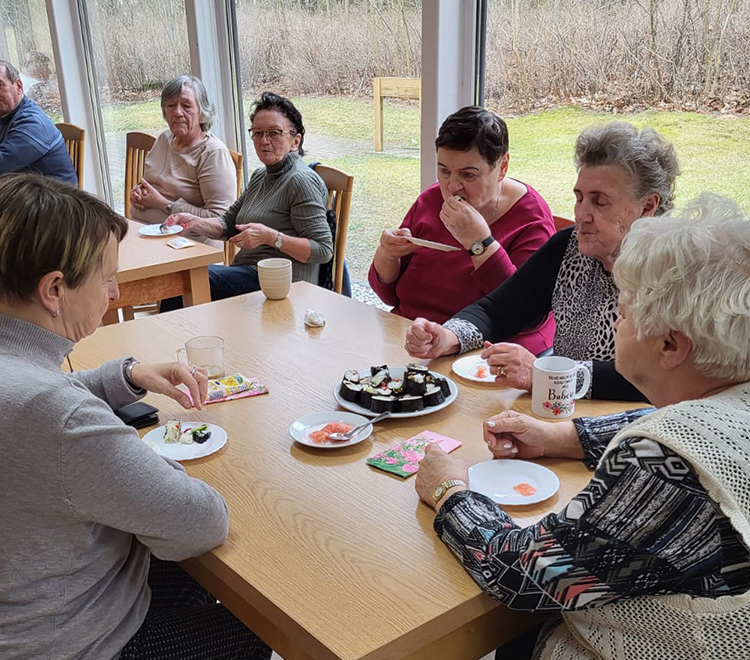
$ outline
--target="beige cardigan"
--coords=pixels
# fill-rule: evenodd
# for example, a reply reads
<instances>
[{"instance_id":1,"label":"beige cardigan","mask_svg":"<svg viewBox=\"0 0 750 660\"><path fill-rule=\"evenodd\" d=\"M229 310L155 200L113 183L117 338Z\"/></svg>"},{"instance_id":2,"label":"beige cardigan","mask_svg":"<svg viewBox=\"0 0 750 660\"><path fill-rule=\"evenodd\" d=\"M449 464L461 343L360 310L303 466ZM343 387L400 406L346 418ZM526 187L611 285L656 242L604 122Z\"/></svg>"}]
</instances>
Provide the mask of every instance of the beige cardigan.
<instances>
[{"instance_id":1,"label":"beige cardigan","mask_svg":"<svg viewBox=\"0 0 750 660\"><path fill-rule=\"evenodd\" d=\"M176 151L173 147L174 135L166 129L158 137L145 162L144 178L169 201L173 202L172 213L187 212L204 218L221 216L237 198L237 178L236 169L228 149L219 139L209 133L205 139L185 151ZM168 216L163 210L154 208L141 211L133 207L132 212L133 218L145 223L161 223Z\"/></svg>"}]
</instances>

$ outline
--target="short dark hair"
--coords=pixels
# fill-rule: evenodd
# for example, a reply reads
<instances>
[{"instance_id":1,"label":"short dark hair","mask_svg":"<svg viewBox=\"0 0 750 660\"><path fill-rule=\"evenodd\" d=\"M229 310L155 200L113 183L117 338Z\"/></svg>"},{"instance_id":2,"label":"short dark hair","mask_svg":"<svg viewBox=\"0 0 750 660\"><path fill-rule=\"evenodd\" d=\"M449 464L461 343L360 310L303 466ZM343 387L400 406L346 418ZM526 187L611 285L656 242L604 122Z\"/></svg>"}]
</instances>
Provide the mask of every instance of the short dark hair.
<instances>
[{"instance_id":1,"label":"short dark hair","mask_svg":"<svg viewBox=\"0 0 750 660\"><path fill-rule=\"evenodd\" d=\"M297 151L300 156L304 156L303 144L305 132L301 114L290 100L286 98L271 92L262 92L260 99L252 104L250 116L249 116L251 124L257 113L264 110L274 110L279 112L287 118L294 126L295 130L300 137L300 143Z\"/></svg>"},{"instance_id":2,"label":"short dark hair","mask_svg":"<svg viewBox=\"0 0 750 660\"><path fill-rule=\"evenodd\" d=\"M15 84L15 82L19 79L20 75L18 69L9 62L4 60L0 60L0 67L4 67L5 74L11 84Z\"/></svg>"},{"instance_id":3,"label":"short dark hair","mask_svg":"<svg viewBox=\"0 0 750 660\"><path fill-rule=\"evenodd\" d=\"M66 283L72 289L76 289L101 264L110 235L114 235L119 243L125 235L128 227L127 221L101 200L69 184L35 174L8 174L0 178L0 298L10 301L19 300L30 302L41 278L47 273L58 270L62 272Z\"/></svg>"},{"instance_id":4,"label":"short dark hair","mask_svg":"<svg viewBox=\"0 0 750 660\"><path fill-rule=\"evenodd\" d=\"M492 167L509 151L509 140L507 127L504 121L493 113L479 106L466 106L449 116L442 124L435 142L436 149L443 148L456 151L466 152L476 147L483 159Z\"/></svg>"}]
</instances>

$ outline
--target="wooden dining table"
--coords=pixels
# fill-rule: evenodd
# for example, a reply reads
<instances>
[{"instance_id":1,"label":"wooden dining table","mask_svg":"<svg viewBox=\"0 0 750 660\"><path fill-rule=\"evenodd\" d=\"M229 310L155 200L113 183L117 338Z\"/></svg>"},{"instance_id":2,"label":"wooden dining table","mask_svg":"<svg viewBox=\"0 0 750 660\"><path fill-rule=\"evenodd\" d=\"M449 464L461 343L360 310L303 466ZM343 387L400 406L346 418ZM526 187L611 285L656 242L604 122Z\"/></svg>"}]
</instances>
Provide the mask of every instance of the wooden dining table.
<instances>
[{"instance_id":1,"label":"wooden dining table","mask_svg":"<svg viewBox=\"0 0 750 660\"><path fill-rule=\"evenodd\" d=\"M138 231L145 225L128 218L128 231L119 248L119 267L117 278L120 294L119 300L111 302L103 321L105 326L119 321L118 310L181 295L186 306L210 302L211 298L208 274L208 265L224 261L224 250L195 241L193 246L175 250L166 243L176 236L141 236Z\"/></svg>"},{"instance_id":2,"label":"wooden dining table","mask_svg":"<svg viewBox=\"0 0 750 660\"><path fill-rule=\"evenodd\" d=\"M468 381L453 375L459 394L448 408L422 416L386 420L376 425L372 437L356 445L334 449L312 448L293 442L288 428L301 415L338 409L332 392L346 371L380 364L400 366L413 361L403 349L407 320L306 283L294 283L286 300L268 301L260 292L100 329L77 345L72 356L75 368L89 368L119 356L132 355L143 361L163 361L193 335L218 335L224 338L226 371L260 379L270 393L185 412L173 400L151 394L146 399L161 409L161 424L172 418L209 421L226 429L230 440L218 453L185 464L188 473L213 485L227 499L231 518L229 538L223 546L183 564L190 573L286 660L380 660L393 659L468 660L479 658L536 623L538 615L511 611L483 593L433 531L434 511L419 501L412 478L403 479L367 466L365 459L428 428L463 442L454 455L471 465L492 458L482 438L482 420L505 409L530 412L530 396L522 391ZM589 481L591 474L579 460L541 459L560 479L560 491L542 503L505 508L520 525L528 525L565 505ZM576 415L594 415L631 408L633 404L579 400ZM302 323L307 308L325 315L324 328L309 328ZM452 357L431 361L430 369L451 376Z\"/></svg>"}]
</instances>

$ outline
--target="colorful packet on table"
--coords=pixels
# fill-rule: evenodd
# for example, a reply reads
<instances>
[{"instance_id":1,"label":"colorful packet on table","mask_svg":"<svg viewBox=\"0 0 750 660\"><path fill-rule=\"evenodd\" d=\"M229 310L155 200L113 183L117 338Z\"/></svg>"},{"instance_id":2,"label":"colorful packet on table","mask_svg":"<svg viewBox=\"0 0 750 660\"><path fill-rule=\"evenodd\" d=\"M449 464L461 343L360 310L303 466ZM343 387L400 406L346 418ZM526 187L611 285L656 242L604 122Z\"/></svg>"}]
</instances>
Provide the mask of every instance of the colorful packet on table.
<instances>
[{"instance_id":1,"label":"colorful packet on table","mask_svg":"<svg viewBox=\"0 0 750 660\"><path fill-rule=\"evenodd\" d=\"M237 372L235 375L209 380L207 394L206 403L211 403L267 393L268 391L267 387L254 378L248 379Z\"/></svg>"},{"instance_id":2,"label":"colorful packet on table","mask_svg":"<svg viewBox=\"0 0 750 660\"><path fill-rule=\"evenodd\" d=\"M417 472L419 468L419 463L424 457L424 450L427 444L436 443L446 452L450 452L461 446L461 442L444 435L426 430L400 443L367 459L366 463L374 467L397 475L403 478L408 477Z\"/></svg>"}]
</instances>

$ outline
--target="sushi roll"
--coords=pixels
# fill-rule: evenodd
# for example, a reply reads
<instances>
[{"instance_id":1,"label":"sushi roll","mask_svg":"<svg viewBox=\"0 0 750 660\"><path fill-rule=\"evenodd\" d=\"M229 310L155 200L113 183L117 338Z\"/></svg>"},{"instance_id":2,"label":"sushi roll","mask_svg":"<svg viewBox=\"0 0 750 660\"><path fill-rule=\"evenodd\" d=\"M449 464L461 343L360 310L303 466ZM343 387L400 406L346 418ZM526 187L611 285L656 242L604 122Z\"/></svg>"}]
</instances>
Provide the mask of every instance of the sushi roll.
<instances>
[{"instance_id":1,"label":"sushi roll","mask_svg":"<svg viewBox=\"0 0 750 660\"><path fill-rule=\"evenodd\" d=\"M386 382L390 380L390 376L386 365L372 375L370 382L371 385L375 387L380 387Z\"/></svg>"},{"instance_id":2,"label":"sushi roll","mask_svg":"<svg viewBox=\"0 0 750 660\"><path fill-rule=\"evenodd\" d=\"M445 401L445 397L439 385L433 383L427 386L426 392L424 396L424 401L426 406L436 406L441 404Z\"/></svg>"},{"instance_id":3,"label":"sushi roll","mask_svg":"<svg viewBox=\"0 0 750 660\"><path fill-rule=\"evenodd\" d=\"M192 429L193 441L197 443L202 444L206 442L211 436L211 432L206 424L201 425Z\"/></svg>"},{"instance_id":4,"label":"sushi roll","mask_svg":"<svg viewBox=\"0 0 750 660\"><path fill-rule=\"evenodd\" d=\"M444 397L448 397L451 392L449 383L447 379L443 377L437 375L433 375L433 383L439 386L444 396Z\"/></svg>"},{"instance_id":5,"label":"sushi roll","mask_svg":"<svg viewBox=\"0 0 750 660\"><path fill-rule=\"evenodd\" d=\"M344 381L346 381L357 384L360 383L360 373L355 370L348 370L344 375Z\"/></svg>"},{"instance_id":6,"label":"sushi roll","mask_svg":"<svg viewBox=\"0 0 750 660\"><path fill-rule=\"evenodd\" d=\"M362 407L369 409L371 408L371 401L373 396L379 394L378 390L374 388L369 385L365 385L362 389L360 396L359 403Z\"/></svg>"},{"instance_id":7,"label":"sushi roll","mask_svg":"<svg viewBox=\"0 0 750 660\"><path fill-rule=\"evenodd\" d=\"M384 396L379 394L372 396L370 410L373 412L379 413L387 411L392 412L397 412L399 408L399 401L393 396Z\"/></svg>"},{"instance_id":8,"label":"sushi roll","mask_svg":"<svg viewBox=\"0 0 750 660\"><path fill-rule=\"evenodd\" d=\"M406 413L417 412L424 409L425 405L424 397L420 396L410 395L405 395L400 398L400 411Z\"/></svg>"},{"instance_id":9,"label":"sushi roll","mask_svg":"<svg viewBox=\"0 0 750 660\"><path fill-rule=\"evenodd\" d=\"M339 391L340 396L346 401L355 403L359 401L362 389L362 385L358 383L354 383L350 381L344 380L341 384Z\"/></svg>"},{"instance_id":10,"label":"sushi roll","mask_svg":"<svg viewBox=\"0 0 750 660\"><path fill-rule=\"evenodd\" d=\"M193 429L189 428L181 432L177 441L182 444L193 444Z\"/></svg>"},{"instance_id":11,"label":"sushi roll","mask_svg":"<svg viewBox=\"0 0 750 660\"><path fill-rule=\"evenodd\" d=\"M408 372L404 381L404 390L406 394L418 396L422 396L425 394L427 386L427 380L428 374L412 372Z\"/></svg>"},{"instance_id":12,"label":"sushi roll","mask_svg":"<svg viewBox=\"0 0 750 660\"><path fill-rule=\"evenodd\" d=\"M163 439L165 443L177 443L179 440L181 432L181 420L169 420L166 424Z\"/></svg>"},{"instance_id":13,"label":"sushi roll","mask_svg":"<svg viewBox=\"0 0 750 660\"><path fill-rule=\"evenodd\" d=\"M384 371L387 373L389 372L388 366L389 365L385 364L383 365L375 366L371 366L370 370L371 374L371 376L376 376L379 372Z\"/></svg>"},{"instance_id":14,"label":"sushi roll","mask_svg":"<svg viewBox=\"0 0 750 660\"><path fill-rule=\"evenodd\" d=\"M387 383L387 387L391 390L394 395L399 396L402 394L403 388L403 379L392 379Z\"/></svg>"},{"instance_id":15,"label":"sushi roll","mask_svg":"<svg viewBox=\"0 0 750 660\"><path fill-rule=\"evenodd\" d=\"M417 373L426 375L429 374L429 370L427 366L415 363L411 363L406 365L406 374L413 373Z\"/></svg>"}]
</instances>

